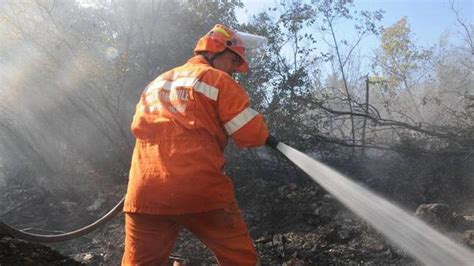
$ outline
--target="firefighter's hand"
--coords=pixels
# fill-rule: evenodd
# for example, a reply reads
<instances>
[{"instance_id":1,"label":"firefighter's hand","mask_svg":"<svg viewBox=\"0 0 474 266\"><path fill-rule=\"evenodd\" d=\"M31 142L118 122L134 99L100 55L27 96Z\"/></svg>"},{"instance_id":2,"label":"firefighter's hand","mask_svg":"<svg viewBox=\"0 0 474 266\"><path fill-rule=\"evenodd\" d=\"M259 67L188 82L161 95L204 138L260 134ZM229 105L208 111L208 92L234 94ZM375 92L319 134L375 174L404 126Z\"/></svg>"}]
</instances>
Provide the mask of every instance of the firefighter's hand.
<instances>
[{"instance_id":1,"label":"firefighter's hand","mask_svg":"<svg viewBox=\"0 0 474 266\"><path fill-rule=\"evenodd\" d=\"M269 136L266 141L265 144L274 149L276 149L277 146L279 142L274 136L270 135Z\"/></svg>"}]
</instances>

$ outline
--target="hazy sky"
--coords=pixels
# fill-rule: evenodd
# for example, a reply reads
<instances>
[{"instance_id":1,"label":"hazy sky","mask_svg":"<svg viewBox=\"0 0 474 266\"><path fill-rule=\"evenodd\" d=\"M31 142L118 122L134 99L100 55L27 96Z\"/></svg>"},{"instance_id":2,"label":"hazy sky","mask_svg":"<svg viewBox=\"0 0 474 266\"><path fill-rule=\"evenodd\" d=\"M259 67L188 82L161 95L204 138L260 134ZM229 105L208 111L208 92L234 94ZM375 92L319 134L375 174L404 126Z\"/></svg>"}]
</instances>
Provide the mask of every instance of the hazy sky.
<instances>
[{"instance_id":1,"label":"hazy sky","mask_svg":"<svg viewBox=\"0 0 474 266\"><path fill-rule=\"evenodd\" d=\"M382 22L383 27L391 26L402 17L406 16L416 40L419 45L426 46L431 45L437 41L443 32L447 30L453 30L456 22L456 18L450 7L451 0L355 0L354 5L357 10L371 10L380 9L385 10L384 18ZM275 6L279 1L271 0L243 0L246 9L236 11L239 21L247 21L250 16L271 6ZM459 11L462 18L470 24L474 24L474 0L453 0L455 8Z\"/></svg>"}]
</instances>

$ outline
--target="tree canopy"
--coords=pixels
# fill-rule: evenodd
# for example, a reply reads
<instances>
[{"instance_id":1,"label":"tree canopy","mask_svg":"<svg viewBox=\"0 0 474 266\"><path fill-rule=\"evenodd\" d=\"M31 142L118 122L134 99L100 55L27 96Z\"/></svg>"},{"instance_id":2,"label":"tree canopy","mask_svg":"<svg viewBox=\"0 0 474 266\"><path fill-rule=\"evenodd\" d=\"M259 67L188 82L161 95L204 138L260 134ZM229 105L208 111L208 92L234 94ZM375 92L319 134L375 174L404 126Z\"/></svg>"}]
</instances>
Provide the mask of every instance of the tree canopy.
<instances>
[{"instance_id":1,"label":"tree canopy","mask_svg":"<svg viewBox=\"0 0 474 266\"><path fill-rule=\"evenodd\" d=\"M379 26L384 11L359 11L353 1L281 1L267 11L257 14L247 23L237 21L234 10L244 5L239 1L183 1L179 0L125 1L95 1L90 6L78 1L62 1L48 0L20 1L6 0L0 7L0 64L2 87L0 91L0 146L3 152L0 165L10 177L21 171L38 174L53 183L66 175L86 177L66 181L70 186L100 177L106 180L126 180L133 140L128 127L139 95L148 82L162 72L185 62L191 55L197 39L217 23L266 37L269 41L253 65L250 73L236 77L247 89L255 108L264 114L273 134L288 143L329 161L371 159L393 156L404 158L411 156L447 156L456 161L471 160L474 151L473 90L473 28L458 17L460 36L447 36L429 48L417 47L407 18L403 17L393 25L384 29ZM361 59L360 49L365 39L374 36L380 39L379 48L367 63ZM350 30L355 38L349 39L343 30ZM466 179L463 184L472 188L473 184Z\"/></svg>"}]
</instances>

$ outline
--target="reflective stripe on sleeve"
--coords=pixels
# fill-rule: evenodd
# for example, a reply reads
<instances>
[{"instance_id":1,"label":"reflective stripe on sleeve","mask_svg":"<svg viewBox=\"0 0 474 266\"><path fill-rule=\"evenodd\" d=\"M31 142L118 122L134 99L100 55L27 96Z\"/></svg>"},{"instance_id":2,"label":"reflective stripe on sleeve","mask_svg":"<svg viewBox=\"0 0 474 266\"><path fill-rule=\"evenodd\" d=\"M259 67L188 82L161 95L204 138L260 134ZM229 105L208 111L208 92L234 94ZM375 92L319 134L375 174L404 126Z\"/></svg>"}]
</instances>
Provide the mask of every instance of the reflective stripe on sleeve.
<instances>
[{"instance_id":1,"label":"reflective stripe on sleeve","mask_svg":"<svg viewBox=\"0 0 474 266\"><path fill-rule=\"evenodd\" d=\"M248 107L228 122L224 126L227 131L229 135L231 135L235 132L241 128L251 120L259 113L253 109L249 107Z\"/></svg>"},{"instance_id":2,"label":"reflective stripe on sleeve","mask_svg":"<svg viewBox=\"0 0 474 266\"><path fill-rule=\"evenodd\" d=\"M197 79L195 78L179 78L173 81L163 80L158 80L152 83L154 84L150 85L151 89L158 89L171 90L177 87L190 87L194 85L197 81Z\"/></svg>"},{"instance_id":3,"label":"reflective stripe on sleeve","mask_svg":"<svg viewBox=\"0 0 474 266\"><path fill-rule=\"evenodd\" d=\"M177 87L190 87L194 86L195 91L196 91L215 101L217 100L219 91L218 89L203 82L199 81L195 78L187 78L181 77L173 81L165 80L159 80L155 81L146 88L146 93L150 93L154 90L158 90L162 89L170 91Z\"/></svg>"},{"instance_id":4,"label":"reflective stripe on sleeve","mask_svg":"<svg viewBox=\"0 0 474 266\"><path fill-rule=\"evenodd\" d=\"M196 84L195 89L197 91L203 94L207 97L215 101L217 100L219 91L218 89L203 82L198 81Z\"/></svg>"}]
</instances>

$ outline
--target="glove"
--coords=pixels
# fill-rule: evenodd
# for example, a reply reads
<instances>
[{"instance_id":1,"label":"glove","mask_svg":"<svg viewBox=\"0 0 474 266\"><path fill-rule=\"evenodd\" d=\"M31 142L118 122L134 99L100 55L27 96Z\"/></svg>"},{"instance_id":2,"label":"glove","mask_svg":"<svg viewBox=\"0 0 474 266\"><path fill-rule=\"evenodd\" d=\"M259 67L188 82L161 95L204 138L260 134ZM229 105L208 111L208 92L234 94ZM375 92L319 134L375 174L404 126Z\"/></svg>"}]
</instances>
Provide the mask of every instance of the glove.
<instances>
[{"instance_id":1,"label":"glove","mask_svg":"<svg viewBox=\"0 0 474 266\"><path fill-rule=\"evenodd\" d=\"M276 149L276 148L279 143L279 142L274 136L270 135L269 135L265 143L265 144L274 149Z\"/></svg>"}]
</instances>

